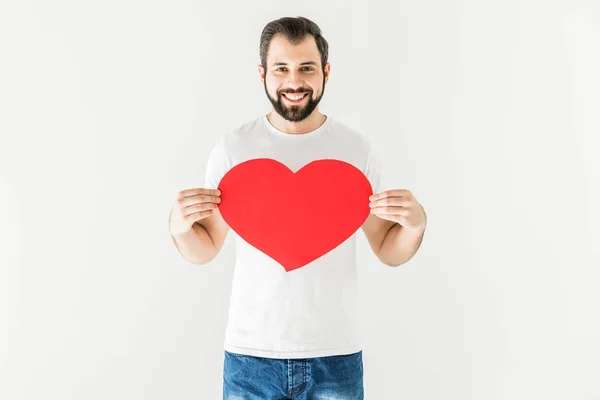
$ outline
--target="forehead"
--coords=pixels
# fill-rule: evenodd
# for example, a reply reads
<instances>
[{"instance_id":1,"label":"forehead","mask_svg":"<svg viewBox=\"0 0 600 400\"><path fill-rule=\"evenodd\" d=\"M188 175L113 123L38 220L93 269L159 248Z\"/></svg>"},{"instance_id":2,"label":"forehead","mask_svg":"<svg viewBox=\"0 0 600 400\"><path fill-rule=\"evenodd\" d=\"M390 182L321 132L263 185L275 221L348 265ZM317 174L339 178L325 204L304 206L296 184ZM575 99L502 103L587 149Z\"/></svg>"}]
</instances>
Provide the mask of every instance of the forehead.
<instances>
[{"instance_id":1,"label":"forehead","mask_svg":"<svg viewBox=\"0 0 600 400\"><path fill-rule=\"evenodd\" d=\"M271 65L280 62L293 64L294 63L300 63L308 61L320 62L320 54L318 50L315 38L310 34L297 44L293 44L286 39L284 35L278 34L273 37L273 38L270 44L267 59L267 63Z\"/></svg>"}]
</instances>

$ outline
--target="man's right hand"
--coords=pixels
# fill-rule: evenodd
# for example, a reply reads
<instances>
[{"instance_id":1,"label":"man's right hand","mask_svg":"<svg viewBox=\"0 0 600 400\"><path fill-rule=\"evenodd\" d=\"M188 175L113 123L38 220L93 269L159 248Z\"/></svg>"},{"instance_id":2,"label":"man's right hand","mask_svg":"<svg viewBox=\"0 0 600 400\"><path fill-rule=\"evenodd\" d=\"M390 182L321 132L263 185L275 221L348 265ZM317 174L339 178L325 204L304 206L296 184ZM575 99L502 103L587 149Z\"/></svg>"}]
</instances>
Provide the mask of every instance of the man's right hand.
<instances>
[{"instance_id":1,"label":"man's right hand","mask_svg":"<svg viewBox=\"0 0 600 400\"><path fill-rule=\"evenodd\" d=\"M220 202L220 191L217 189L195 188L180 191L177 196L172 208L170 218L170 231L171 235L176 235L184 233L190 230L195 222L202 220L212 215Z\"/></svg>"}]
</instances>

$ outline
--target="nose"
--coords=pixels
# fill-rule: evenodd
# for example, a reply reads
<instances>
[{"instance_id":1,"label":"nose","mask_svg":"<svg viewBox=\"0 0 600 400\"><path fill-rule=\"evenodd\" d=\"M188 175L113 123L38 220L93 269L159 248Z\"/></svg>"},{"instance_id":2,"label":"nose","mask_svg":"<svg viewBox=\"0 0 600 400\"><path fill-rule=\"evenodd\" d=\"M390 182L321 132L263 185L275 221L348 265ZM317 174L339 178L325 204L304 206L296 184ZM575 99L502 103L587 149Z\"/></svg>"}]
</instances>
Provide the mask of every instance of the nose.
<instances>
[{"instance_id":1,"label":"nose","mask_svg":"<svg viewBox=\"0 0 600 400\"><path fill-rule=\"evenodd\" d=\"M303 82L302 81L298 72L290 72L288 75L287 83L290 88L296 89L302 87Z\"/></svg>"}]
</instances>

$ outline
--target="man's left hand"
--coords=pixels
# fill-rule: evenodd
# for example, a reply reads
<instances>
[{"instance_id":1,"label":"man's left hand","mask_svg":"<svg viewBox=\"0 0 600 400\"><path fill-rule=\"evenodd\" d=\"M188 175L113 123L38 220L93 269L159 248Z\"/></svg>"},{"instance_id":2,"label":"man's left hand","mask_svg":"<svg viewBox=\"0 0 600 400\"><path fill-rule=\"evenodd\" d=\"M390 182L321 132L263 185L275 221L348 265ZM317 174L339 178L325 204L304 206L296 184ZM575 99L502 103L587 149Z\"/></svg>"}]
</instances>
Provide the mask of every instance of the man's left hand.
<instances>
[{"instance_id":1,"label":"man's left hand","mask_svg":"<svg viewBox=\"0 0 600 400\"><path fill-rule=\"evenodd\" d=\"M417 231L425 228L427 221L427 216L422 206L408 189L393 189L374 194L369 197L371 210L370 212L383 219L398 223L406 228Z\"/></svg>"}]
</instances>

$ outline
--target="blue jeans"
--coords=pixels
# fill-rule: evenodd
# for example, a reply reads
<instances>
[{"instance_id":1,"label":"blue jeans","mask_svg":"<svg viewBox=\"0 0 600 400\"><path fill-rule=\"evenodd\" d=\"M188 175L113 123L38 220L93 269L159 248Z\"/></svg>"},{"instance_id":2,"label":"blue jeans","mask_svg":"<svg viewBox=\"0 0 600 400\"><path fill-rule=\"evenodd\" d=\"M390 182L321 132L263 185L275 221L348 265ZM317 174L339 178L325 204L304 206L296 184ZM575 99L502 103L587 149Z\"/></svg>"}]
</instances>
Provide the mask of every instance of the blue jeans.
<instances>
[{"instance_id":1,"label":"blue jeans","mask_svg":"<svg viewBox=\"0 0 600 400\"><path fill-rule=\"evenodd\" d=\"M223 374L223 400L356 400L364 400L362 351L351 354L299 359L278 359L258 357L233 353L225 351Z\"/></svg>"}]
</instances>

